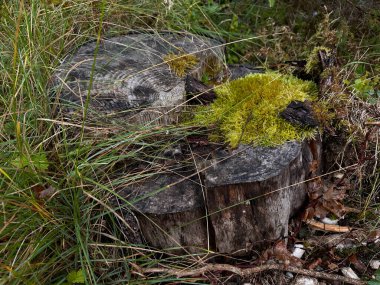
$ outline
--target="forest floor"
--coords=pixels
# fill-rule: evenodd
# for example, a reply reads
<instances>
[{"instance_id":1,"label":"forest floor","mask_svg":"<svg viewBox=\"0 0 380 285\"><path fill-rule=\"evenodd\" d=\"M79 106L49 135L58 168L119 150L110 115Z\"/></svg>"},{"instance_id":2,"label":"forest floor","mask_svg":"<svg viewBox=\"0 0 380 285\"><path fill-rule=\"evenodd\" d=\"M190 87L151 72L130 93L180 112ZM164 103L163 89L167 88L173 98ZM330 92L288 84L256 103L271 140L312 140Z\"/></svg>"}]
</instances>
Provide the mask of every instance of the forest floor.
<instances>
[{"instance_id":1,"label":"forest floor","mask_svg":"<svg viewBox=\"0 0 380 285\"><path fill-rule=\"evenodd\" d=\"M294 0L274 1L197 1L193 0L153 1L52 0L38 1L11 0L0 3L0 264L0 284L292 284L298 276L309 276L330 284L380 284L380 270L375 271L380 259L380 182L379 159L380 95L380 2L375 0L303 1ZM337 68L333 70L334 80L321 95L327 111L323 115L329 120L323 127L323 138L326 151L324 177L310 194L310 202L303 215L291 222L289 243L278 242L265 251L245 259L196 255L176 256L139 244L131 244L121 232L125 224L109 202L116 190L157 171L152 167L111 179L120 169L120 163L152 160L152 155L166 143L155 139L168 133L168 129L156 128L120 133L117 126L111 125L99 132L107 133L106 138L87 134L93 129L83 123L70 124L52 116L49 80L65 56L87 41L138 31L148 33L163 31L185 31L224 40L226 49L226 64L247 64L288 74L297 72L300 63L310 60L319 48L333 50ZM306 251L300 262L291 254L294 243L303 243ZM189 135L189 130L179 127L171 127L170 132L180 138ZM341 273L348 268L354 270L360 279ZM337 221L337 225L329 225L322 217ZM311 222L308 218L318 214L321 220ZM258 260L266 260L265 264L257 265ZM138 147L139 151L124 151ZM322 78L326 75L314 70Z\"/></svg>"}]
</instances>

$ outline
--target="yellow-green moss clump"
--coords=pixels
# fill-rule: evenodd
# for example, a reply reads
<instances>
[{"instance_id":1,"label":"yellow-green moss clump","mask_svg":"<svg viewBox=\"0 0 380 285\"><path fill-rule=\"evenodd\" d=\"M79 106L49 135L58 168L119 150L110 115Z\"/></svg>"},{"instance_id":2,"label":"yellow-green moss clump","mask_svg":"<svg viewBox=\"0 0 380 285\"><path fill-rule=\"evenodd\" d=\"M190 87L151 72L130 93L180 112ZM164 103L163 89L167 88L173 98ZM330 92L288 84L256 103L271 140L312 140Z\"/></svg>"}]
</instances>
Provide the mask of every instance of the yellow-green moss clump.
<instances>
[{"instance_id":1,"label":"yellow-green moss clump","mask_svg":"<svg viewBox=\"0 0 380 285\"><path fill-rule=\"evenodd\" d=\"M314 83L301 80L289 75L283 75L273 72L261 74L252 74L236 80L228 82L216 88L217 98L210 106L202 106L195 114L193 123L200 125L215 126L225 141L232 147L236 147L239 143L268 146L278 145L291 140L302 140L313 136L316 130L306 129L292 125L283 119L279 117L279 113L284 110L291 101L296 100L301 101L308 100L312 101L316 99L317 89Z\"/></svg>"},{"instance_id":2,"label":"yellow-green moss clump","mask_svg":"<svg viewBox=\"0 0 380 285\"><path fill-rule=\"evenodd\" d=\"M310 74L317 69L320 62L319 56L319 52L323 52L327 54L325 55L331 55L331 49L321 46L317 46L319 47L315 47L308 57L305 68L305 71L309 74Z\"/></svg>"},{"instance_id":3,"label":"yellow-green moss clump","mask_svg":"<svg viewBox=\"0 0 380 285\"><path fill-rule=\"evenodd\" d=\"M164 61L168 64L171 70L179 77L183 77L185 76L187 71L194 67L198 62L198 58L195 55L182 53L178 54L170 53L164 57Z\"/></svg>"}]
</instances>

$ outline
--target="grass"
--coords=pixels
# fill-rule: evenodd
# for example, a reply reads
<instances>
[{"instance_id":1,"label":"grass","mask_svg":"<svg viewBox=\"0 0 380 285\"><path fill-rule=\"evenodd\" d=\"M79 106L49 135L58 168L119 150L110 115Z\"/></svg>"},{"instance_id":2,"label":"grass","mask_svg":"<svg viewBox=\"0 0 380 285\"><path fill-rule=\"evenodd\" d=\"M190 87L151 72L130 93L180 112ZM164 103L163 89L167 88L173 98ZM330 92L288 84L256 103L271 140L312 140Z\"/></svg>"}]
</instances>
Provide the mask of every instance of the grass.
<instances>
[{"instance_id":1,"label":"grass","mask_svg":"<svg viewBox=\"0 0 380 285\"><path fill-rule=\"evenodd\" d=\"M162 149L177 142L195 130L184 127L163 127L147 126L133 131L123 130L117 125L108 125L103 128L92 128L81 122L70 125L57 118L52 117L49 95L49 78L64 57L70 52L86 41L135 31L184 30L236 42L227 46L228 62L248 61L266 65L307 54L308 48L302 47L303 39L289 41L299 35L283 27L288 24L307 37L308 26L298 19L303 17L295 13L290 17L286 16L287 1L270 8L265 0L262 4L253 5L250 1L237 3L226 1L199 1L187 0L175 1L171 10L161 1L87 1L14 1L0 3L0 222L0 284L70 284L73 272L84 278L85 284L153 284L179 282L176 278L164 276L143 277L137 274L131 274L134 264L144 268L164 263L168 266L184 267L203 261L197 256L163 256L158 252L146 247L128 242L119 230L123 225L117 210L110 206L109 199L120 189L138 180L159 172L158 155ZM367 46L360 47L361 56L346 54L350 69L355 74L350 78L360 78L359 67L365 66L371 72L367 77L371 78L378 68L375 64L380 50L377 42L373 42L369 31ZM370 209L378 190L378 178L368 188L370 193L365 201L366 209ZM181 282L202 284L208 281L187 278ZM126 172L132 165L138 170ZM367 15L368 21L377 19ZM143 162L144 169L137 168Z\"/></svg>"}]
</instances>

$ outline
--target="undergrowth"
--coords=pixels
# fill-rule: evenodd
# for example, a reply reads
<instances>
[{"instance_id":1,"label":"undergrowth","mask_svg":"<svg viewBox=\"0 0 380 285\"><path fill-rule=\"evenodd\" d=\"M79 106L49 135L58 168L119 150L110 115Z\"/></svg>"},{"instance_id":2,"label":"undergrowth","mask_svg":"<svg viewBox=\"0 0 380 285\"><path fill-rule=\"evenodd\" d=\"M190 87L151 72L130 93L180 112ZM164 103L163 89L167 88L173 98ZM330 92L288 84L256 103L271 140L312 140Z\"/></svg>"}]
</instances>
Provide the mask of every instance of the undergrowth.
<instances>
[{"instance_id":1,"label":"undergrowth","mask_svg":"<svg viewBox=\"0 0 380 285\"><path fill-rule=\"evenodd\" d=\"M198 256L170 256L138 244L131 243L121 230L124 224L118 210L110 206L109 200L120 189L163 170L158 162L161 152L194 132L194 128L177 126L167 127L148 126L132 131L126 130L117 125L108 125L95 128L80 122L67 122L52 116L50 108L49 78L65 56L85 42L136 31L154 33L163 30L184 30L235 43L226 45L228 63L244 62L269 66L282 61L308 57L313 45L324 45L322 36L311 37L317 30L317 23L323 23L325 13L316 3L311 8L297 7L300 13L287 14L292 1L278 1L271 9L266 1L255 4L250 1L198 1L188 0L174 1L171 8L162 0L148 1L87 1L56 0L36 1L11 0L0 3L0 240L0 284L154 284L176 282L203 284L208 282L201 278L185 278L181 280L163 275L144 276L138 273L133 266L148 267L164 264L169 267L185 267L203 262ZM352 18L344 16L346 12L332 9L335 15L342 13L342 21L332 23L334 29L342 32L338 37L340 50L344 50L347 74L345 84L369 104L377 104L373 100L378 94L377 66L380 50L377 34L380 28L377 10L368 10L361 25L353 25L366 36L360 42L349 28ZM369 188L366 203L366 211L374 211L378 182ZM370 23L374 29L365 28ZM228 140L236 144L236 138Z\"/></svg>"}]
</instances>

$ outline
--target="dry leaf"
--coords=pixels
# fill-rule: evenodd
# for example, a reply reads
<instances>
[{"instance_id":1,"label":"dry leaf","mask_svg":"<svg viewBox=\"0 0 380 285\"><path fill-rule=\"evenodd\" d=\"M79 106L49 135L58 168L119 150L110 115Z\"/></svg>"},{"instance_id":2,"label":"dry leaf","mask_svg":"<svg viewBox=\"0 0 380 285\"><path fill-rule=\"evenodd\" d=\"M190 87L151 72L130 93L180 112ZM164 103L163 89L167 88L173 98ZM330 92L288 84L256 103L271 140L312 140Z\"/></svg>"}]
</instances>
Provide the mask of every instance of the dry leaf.
<instances>
[{"instance_id":1,"label":"dry leaf","mask_svg":"<svg viewBox=\"0 0 380 285\"><path fill-rule=\"evenodd\" d=\"M32 189L36 198L39 199L47 199L53 196L57 191L54 187L50 185L46 188L41 185L36 185L32 187Z\"/></svg>"},{"instance_id":2,"label":"dry leaf","mask_svg":"<svg viewBox=\"0 0 380 285\"><path fill-rule=\"evenodd\" d=\"M289 265L297 267L301 267L303 266L303 262L302 260L298 258L293 256L287 249L284 241L281 241L276 243L273 247L266 250L264 252L262 256L261 261L267 261L273 259L285 265Z\"/></svg>"},{"instance_id":3,"label":"dry leaf","mask_svg":"<svg viewBox=\"0 0 380 285\"><path fill-rule=\"evenodd\" d=\"M313 270L318 266L322 264L322 259L320 258L318 258L315 260L307 266L307 269L312 270Z\"/></svg>"},{"instance_id":4,"label":"dry leaf","mask_svg":"<svg viewBox=\"0 0 380 285\"><path fill-rule=\"evenodd\" d=\"M352 264L357 271L362 274L366 272L367 269L363 262L359 259L358 258L356 254L353 254L348 257L348 261Z\"/></svg>"}]
</instances>

